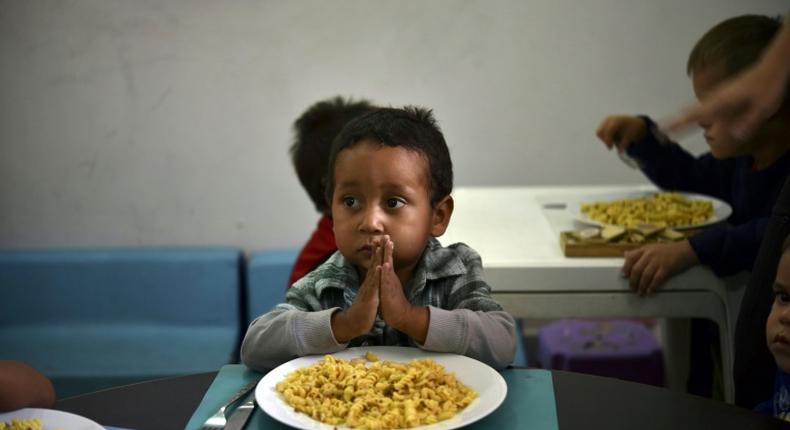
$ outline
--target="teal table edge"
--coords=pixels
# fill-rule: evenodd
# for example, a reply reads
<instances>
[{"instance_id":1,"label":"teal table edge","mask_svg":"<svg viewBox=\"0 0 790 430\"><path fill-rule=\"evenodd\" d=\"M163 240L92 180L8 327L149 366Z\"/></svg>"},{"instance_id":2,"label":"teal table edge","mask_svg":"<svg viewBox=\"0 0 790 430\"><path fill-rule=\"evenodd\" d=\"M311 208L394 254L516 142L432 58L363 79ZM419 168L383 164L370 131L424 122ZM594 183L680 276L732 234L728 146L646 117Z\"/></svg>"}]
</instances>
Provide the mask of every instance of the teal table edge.
<instances>
[{"instance_id":1,"label":"teal table edge","mask_svg":"<svg viewBox=\"0 0 790 430\"><path fill-rule=\"evenodd\" d=\"M552 377L549 371L541 369L505 369L500 372L507 384L508 392L505 401L490 415L466 427L470 429L486 429L529 428L533 430L558 430L558 422ZM246 383L259 379L262 375L249 369L243 365L227 365L222 367L204 396L199 406L187 424L186 430L197 430L207 418L211 416L235 391ZM269 429L288 429L292 428L273 419L257 407L250 420L245 428L250 430Z\"/></svg>"}]
</instances>

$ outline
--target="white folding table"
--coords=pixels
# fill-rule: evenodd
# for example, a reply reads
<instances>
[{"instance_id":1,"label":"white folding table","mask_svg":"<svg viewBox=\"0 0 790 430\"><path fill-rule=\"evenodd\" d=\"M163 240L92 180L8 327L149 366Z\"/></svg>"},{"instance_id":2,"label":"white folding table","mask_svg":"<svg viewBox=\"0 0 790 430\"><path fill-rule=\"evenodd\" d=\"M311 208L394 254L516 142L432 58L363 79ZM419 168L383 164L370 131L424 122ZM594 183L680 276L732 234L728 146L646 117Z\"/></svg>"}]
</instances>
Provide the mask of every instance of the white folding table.
<instances>
[{"instance_id":1,"label":"white folding table","mask_svg":"<svg viewBox=\"0 0 790 430\"><path fill-rule=\"evenodd\" d=\"M720 279L705 267L697 266L671 278L652 295L640 298L629 288L627 280L620 276L623 258L564 257L559 242L560 232L584 226L574 218L566 206L581 196L636 190L655 190L653 186L559 186L555 187L459 187L453 192L455 207L448 230L439 240L444 244L463 242L475 249L482 257L486 280L492 287L495 298L516 318L610 318L633 317L678 318L704 318L714 321L719 326L725 399L732 403L734 394L732 372L734 322L745 282L743 276Z\"/></svg>"}]
</instances>

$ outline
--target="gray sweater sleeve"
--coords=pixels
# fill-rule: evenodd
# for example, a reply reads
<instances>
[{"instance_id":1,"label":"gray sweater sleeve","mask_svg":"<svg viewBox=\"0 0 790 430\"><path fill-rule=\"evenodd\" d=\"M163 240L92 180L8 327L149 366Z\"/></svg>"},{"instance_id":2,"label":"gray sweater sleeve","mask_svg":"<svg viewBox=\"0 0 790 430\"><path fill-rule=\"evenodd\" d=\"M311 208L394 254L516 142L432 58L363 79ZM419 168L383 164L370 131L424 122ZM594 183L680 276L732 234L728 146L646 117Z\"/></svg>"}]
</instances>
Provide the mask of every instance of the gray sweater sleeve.
<instances>
[{"instance_id":1,"label":"gray sweater sleeve","mask_svg":"<svg viewBox=\"0 0 790 430\"><path fill-rule=\"evenodd\" d=\"M347 344L340 344L335 340L331 327L331 315L337 308L312 312L290 309L283 309L281 305L270 312L259 317L251 323L243 340L241 348L241 359L243 363L254 370L267 371L281 364L294 358L312 354L326 354L344 350Z\"/></svg>"},{"instance_id":2,"label":"gray sweater sleeve","mask_svg":"<svg viewBox=\"0 0 790 430\"><path fill-rule=\"evenodd\" d=\"M496 369L502 369L512 363L515 353L515 347L516 325L513 317L504 311L474 311L467 309L446 310L429 306L430 318L428 332L425 343L421 348L426 350L461 354L481 361Z\"/></svg>"}]
</instances>

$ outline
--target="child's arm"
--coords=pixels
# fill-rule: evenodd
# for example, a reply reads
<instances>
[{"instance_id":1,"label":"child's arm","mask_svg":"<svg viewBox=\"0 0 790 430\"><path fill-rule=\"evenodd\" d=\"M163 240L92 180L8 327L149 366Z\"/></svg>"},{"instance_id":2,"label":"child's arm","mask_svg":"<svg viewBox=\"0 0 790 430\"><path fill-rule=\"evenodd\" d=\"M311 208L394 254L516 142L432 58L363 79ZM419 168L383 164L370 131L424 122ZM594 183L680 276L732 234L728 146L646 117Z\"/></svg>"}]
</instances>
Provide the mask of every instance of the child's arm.
<instances>
[{"instance_id":1,"label":"child's arm","mask_svg":"<svg viewBox=\"0 0 790 430\"><path fill-rule=\"evenodd\" d=\"M317 291L315 280L308 276L287 291L285 303L279 304L272 310L258 317L249 325L241 346L241 361L250 368L260 371L266 371L293 358L309 354L331 353L344 349L346 345L336 340L333 335L331 327L331 316L340 309L341 299L333 300L329 297L322 301Z\"/></svg>"},{"instance_id":2,"label":"child's arm","mask_svg":"<svg viewBox=\"0 0 790 430\"><path fill-rule=\"evenodd\" d=\"M668 141L666 137L659 132L651 119L644 116L630 116L618 115L605 118L596 133L609 149L616 148L627 153L631 157L639 161L642 172L655 184L661 188L706 194L726 200L730 198L731 176L735 165L734 160L716 160L709 152L697 158L675 143Z\"/></svg>"},{"instance_id":3,"label":"child's arm","mask_svg":"<svg viewBox=\"0 0 790 430\"><path fill-rule=\"evenodd\" d=\"M712 227L700 233L689 238L689 242L701 263L709 267L719 276L729 276L744 270L751 270L758 253L761 242L769 224L769 217L761 217L737 226L720 225Z\"/></svg>"},{"instance_id":4,"label":"child's arm","mask_svg":"<svg viewBox=\"0 0 790 430\"><path fill-rule=\"evenodd\" d=\"M516 324L514 318L501 307L491 296L491 287L484 281L481 257L473 250L461 242L447 247L454 251L465 271L461 276L448 278L446 306L442 309L430 306L430 322L428 334L423 348L435 351L454 352L475 358L484 362L495 368L503 368L512 363L516 348Z\"/></svg>"},{"instance_id":5,"label":"child's arm","mask_svg":"<svg viewBox=\"0 0 790 430\"><path fill-rule=\"evenodd\" d=\"M241 346L241 361L252 369L265 372L293 358L311 354L322 354L336 352L344 349L346 345L337 341L333 335L331 327L331 315L340 308L332 308L313 312L294 309L290 304L280 304L277 308L259 317L251 323L247 330Z\"/></svg>"},{"instance_id":6,"label":"child's arm","mask_svg":"<svg viewBox=\"0 0 790 430\"><path fill-rule=\"evenodd\" d=\"M709 152L697 157L693 155L674 142L669 141L667 137L659 132L656 125L649 117L640 116L646 125L648 131L642 140L629 148L628 155L637 159L642 163L642 172L654 183L662 188L706 194L727 200L731 195L731 179L735 166L735 159L718 160Z\"/></svg>"},{"instance_id":7,"label":"child's arm","mask_svg":"<svg viewBox=\"0 0 790 430\"><path fill-rule=\"evenodd\" d=\"M484 281L481 257L472 249L464 244L459 243L447 247L455 251L465 271L462 275L448 279L446 307L430 307L430 322L428 334L423 348L428 350L459 353L482 361L497 369L503 368L512 363L516 348L516 324L514 318L501 307L491 296L491 287Z\"/></svg>"},{"instance_id":8,"label":"child's arm","mask_svg":"<svg viewBox=\"0 0 790 430\"><path fill-rule=\"evenodd\" d=\"M471 357L481 361L497 369L505 368L512 363L515 355L516 335L516 324L512 316L503 310L493 311L476 311L469 309L457 309L447 310L430 306L429 310L430 314L430 324L425 342L421 347L426 350L442 352L451 352Z\"/></svg>"}]
</instances>

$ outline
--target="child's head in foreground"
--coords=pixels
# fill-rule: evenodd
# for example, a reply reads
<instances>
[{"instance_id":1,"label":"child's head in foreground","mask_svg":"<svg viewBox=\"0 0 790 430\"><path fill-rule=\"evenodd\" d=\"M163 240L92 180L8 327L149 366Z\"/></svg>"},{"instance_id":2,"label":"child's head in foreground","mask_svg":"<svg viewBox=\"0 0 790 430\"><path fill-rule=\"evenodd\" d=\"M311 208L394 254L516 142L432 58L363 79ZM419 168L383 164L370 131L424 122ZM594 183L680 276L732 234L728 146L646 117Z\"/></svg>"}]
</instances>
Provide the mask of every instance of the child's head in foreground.
<instances>
[{"instance_id":1,"label":"child's head in foreground","mask_svg":"<svg viewBox=\"0 0 790 430\"><path fill-rule=\"evenodd\" d=\"M781 20L759 15L744 15L725 20L707 31L692 49L687 64L687 73L691 77L696 97L700 100L704 99L717 85L747 69L758 61L761 55L781 28ZM705 137L711 149L711 154L720 159L733 157L752 153L756 145L761 145L765 139L765 126L748 142L738 142L727 132L724 124L712 123L701 123L700 125L705 131Z\"/></svg>"},{"instance_id":2,"label":"child's head in foreground","mask_svg":"<svg viewBox=\"0 0 790 430\"><path fill-rule=\"evenodd\" d=\"M414 107L406 107L402 109L386 108L379 109L352 120L346 125L334 141L329 160L326 194L331 209L337 246L342 255L356 266L362 277L370 263L375 241L387 234L394 244L393 262L395 271L404 286L413 272L430 238L442 235L447 228L453 207L451 195L453 180L452 163L446 142L430 110Z\"/></svg>"},{"instance_id":3,"label":"child's head in foreground","mask_svg":"<svg viewBox=\"0 0 790 430\"><path fill-rule=\"evenodd\" d=\"M301 184L308 194L318 211L328 215L329 209L325 200L325 183L326 169L332 142L345 125L352 119L375 109L371 103L365 100L355 101L338 96L333 98L317 102L308 108L293 124L294 132L294 142L290 149L293 164Z\"/></svg>"},{"instance_id":4,"label":"child's head in foreground","mask_svg":"<svg viewBox=\"0 0 790 430\"><path fill-rule=\"evenodd\" d=\"M776 279L773 287L774 295L774 301L766 325L766 334L768 346L774 357L778 367L783 371L790 373L790 235L784 243L781 257L777 269Z\"/></svg>"}]
</instances>

